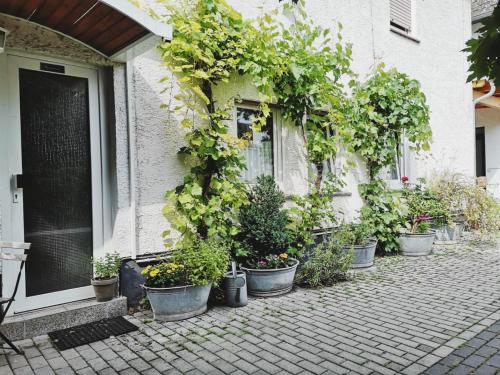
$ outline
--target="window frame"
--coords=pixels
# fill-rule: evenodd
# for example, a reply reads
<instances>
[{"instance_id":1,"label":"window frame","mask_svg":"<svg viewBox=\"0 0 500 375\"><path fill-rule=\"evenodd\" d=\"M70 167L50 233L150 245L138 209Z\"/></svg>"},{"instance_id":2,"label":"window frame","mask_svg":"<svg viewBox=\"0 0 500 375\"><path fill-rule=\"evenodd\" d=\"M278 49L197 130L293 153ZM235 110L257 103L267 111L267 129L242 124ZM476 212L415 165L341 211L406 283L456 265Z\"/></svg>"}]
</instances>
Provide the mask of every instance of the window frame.
<instances>
[{"instance_id":1,"label":"window frame","mask_svg":"<svg viewBox=\"0 0 500 375\"><path fill-rule=\"evenodd\" d=\"M420 40L416 38L416 19L417 9L415 0L410 0L410 25L409 29L405 29L404 26L398 24L392 21L391 14L391 9L393 0L389 0L389 23L390 31L402 36L415 42L420 44Z\"/></svg>"},{"instance_id":2,"label":"window frame","mask_svg":"<svg viewBox=\"0 0 500 375\"><path fill-rule=\"evenodd\" d=\"M283 166L282 143L281 145L282 137L282 124L283 120L279 108L272 106L270 109L270 114L273 120L272 129L272 147L273 177L280 188L282 187L283 179ZM247 101L243 100L242 102L234 104L233 123L235 136L238 137L238 128L237 124L238 118L237 114L238 112L238 108L259 111L259 102ZM243 180L242 180L245 184L252 185L254 184Z\"/></svg>"}]
</instances>

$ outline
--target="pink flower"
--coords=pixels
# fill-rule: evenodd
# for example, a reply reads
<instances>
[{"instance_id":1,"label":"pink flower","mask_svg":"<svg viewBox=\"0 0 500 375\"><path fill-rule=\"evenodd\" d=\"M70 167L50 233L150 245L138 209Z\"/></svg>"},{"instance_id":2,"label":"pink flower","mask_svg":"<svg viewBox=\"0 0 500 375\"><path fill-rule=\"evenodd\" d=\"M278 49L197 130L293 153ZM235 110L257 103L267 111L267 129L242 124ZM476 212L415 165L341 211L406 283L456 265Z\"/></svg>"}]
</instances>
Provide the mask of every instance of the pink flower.
<instances>
[{"instance_id":1,"label":"pink flower","mask_svg":"<svg viewBox=\"0 0 500 375\"><path fill-rule=\"evenodd\" d=\"M401 180L403 183L407 183L409 180L410 179L406 176L402 176L401 179Z\"/></svg>"},{"instance_id":2,"label":"pink flower","mask_svg":"<svg viewBox=\"0 0 500 375\"><path fill-rule=\"evenodd\" d=\"M417 216L416 219L417 222L422 222L431 220L431 217L427 214L421 214Z\"/></svg>"},{"instance_id":3,"label":"pink flower","mask_svg":"<svg viewBox=\"0 0 500 375\"><path fill-rule=\"evenodd\" d=\"M268 263L268 262L264 260L260 260L258 263L258 266L261 267L267 267Z\"/></svg>"}]
</instances>

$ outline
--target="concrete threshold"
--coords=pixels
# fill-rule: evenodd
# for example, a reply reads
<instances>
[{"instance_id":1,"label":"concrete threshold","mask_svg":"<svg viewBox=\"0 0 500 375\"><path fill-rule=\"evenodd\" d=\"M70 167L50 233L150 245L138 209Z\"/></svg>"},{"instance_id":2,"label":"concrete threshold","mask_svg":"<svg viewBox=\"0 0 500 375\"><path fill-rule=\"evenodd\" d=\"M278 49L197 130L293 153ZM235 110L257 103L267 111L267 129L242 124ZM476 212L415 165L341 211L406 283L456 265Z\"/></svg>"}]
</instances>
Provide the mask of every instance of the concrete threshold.
<instances>
[{"instance_id":1,"label":"concrete threshold","mask_svg":"<svg viewBox=\"0 0 500 375\"><path fill-rule=\"evenodd\" d=\"M89 299L45 308L17 314L5 318L4 322L0 328L3 333L12 340L20 340L27 339L46 334L53 331L68 328L87 323L103 319L127 315L127 297L119 297L110 301L104 302L98 302L94 299Z\"/></svg>"}]
</instances>

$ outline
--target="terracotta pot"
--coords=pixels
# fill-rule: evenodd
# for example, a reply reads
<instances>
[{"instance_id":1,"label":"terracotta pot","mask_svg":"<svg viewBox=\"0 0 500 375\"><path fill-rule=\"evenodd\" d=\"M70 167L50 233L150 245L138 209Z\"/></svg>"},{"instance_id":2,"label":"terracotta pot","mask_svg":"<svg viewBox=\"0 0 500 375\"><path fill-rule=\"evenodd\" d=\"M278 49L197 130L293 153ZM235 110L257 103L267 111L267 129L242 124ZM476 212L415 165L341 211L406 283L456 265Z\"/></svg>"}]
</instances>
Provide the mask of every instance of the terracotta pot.
<instances>
[{"instance_id":1,"label":"terracotta pot","mask_svg":"<svg viewBox=\"0 0 500 375\"><path fill-rule=\"evenodd\" d=\"M111 300L117 296L118 277L114 277L109 279L91 279L91 283L93 286L96 297L97 302L103 302Z\"/></svg>"}]
</instances>

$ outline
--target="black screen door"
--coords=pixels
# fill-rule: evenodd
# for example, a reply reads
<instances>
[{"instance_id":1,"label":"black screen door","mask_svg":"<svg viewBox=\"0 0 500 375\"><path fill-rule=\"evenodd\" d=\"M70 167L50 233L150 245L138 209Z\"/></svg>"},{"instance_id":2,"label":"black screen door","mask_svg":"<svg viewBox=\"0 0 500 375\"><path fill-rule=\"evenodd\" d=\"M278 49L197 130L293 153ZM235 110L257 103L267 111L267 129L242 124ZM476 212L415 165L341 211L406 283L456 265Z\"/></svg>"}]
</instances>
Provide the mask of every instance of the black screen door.
<instances>
[{"instance_id":1,"label":"black screen door","mask_svg":"<svg viewBox=\"0 0 500 375\"><path fill-rule=\"evenodd\" d=\"M88 82L86 78L73 77L24 69L19 69L20 94L23 202L25 241L33 243L26 267L26 296L31 296L71 289L89 285L92 272L90 261L93 253L92 210L92 194Z\"/></svg>"}]
</instances>

